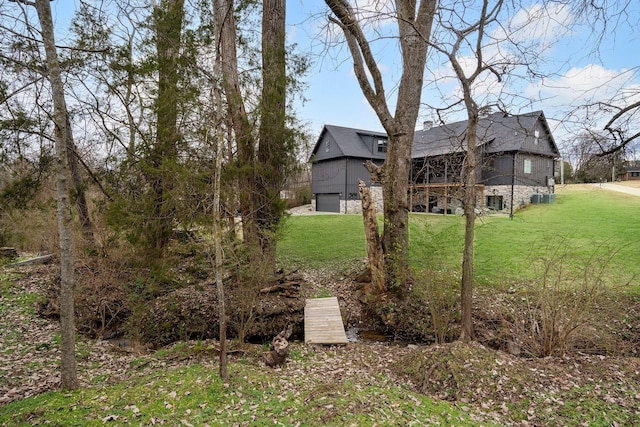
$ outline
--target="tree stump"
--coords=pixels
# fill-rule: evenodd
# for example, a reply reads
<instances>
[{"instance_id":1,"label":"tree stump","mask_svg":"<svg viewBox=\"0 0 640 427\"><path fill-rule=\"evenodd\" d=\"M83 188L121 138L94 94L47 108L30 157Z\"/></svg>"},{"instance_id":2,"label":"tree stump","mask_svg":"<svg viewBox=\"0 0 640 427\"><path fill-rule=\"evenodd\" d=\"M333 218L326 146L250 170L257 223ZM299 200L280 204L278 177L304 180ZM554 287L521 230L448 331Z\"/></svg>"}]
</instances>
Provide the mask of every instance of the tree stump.
<instances>
[{"instance_id":1,"label":"tree stump","mask_svg":"<svg viewBox=\"0 0 640 427\"><path fill-rule=\"evenodd\" d=\"M273 350L263 355L263 360L267 366L272 367L280 366L284 364L289 354L289 344L288 339L292 333L292 325L289 325L286 330L281 331L280 333L273 338L272 343Z\"/></svg>"},{"instance_id":2,"label":"tree stump","mask_svg":"<svg viewBox=\"0 0 640 427\"><path fill-rule=\"evenodd\" d=\"M368 188L362 180L359 180L359 193L361 198L365 235L367 246L367 253L369 265L371 273L371 282L376 296L384 293L386 286L385 280L384 257L382 245L382 239L378 231L378 225L375 205Z\"/></svg>"}]
</instances>

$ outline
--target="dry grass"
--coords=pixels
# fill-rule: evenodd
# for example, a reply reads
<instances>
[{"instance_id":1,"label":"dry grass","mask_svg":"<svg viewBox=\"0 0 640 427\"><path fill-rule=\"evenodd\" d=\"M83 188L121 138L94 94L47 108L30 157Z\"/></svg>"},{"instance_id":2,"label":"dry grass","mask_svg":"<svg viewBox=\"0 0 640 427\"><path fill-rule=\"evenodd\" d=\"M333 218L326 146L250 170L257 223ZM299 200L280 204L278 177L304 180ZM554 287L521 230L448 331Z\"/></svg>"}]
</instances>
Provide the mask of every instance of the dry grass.
<instances>
[{"instance_id":1,"label":"dry grass","mask_svg":"<svg viewBox=\"0 0 640 427\"><path fill-rule=\"evenodd\" d=\"M614 184L635 188L640 188L640 180L631 180L629 181L623 181L617 182Z\"/></svg>"}]
</instances>

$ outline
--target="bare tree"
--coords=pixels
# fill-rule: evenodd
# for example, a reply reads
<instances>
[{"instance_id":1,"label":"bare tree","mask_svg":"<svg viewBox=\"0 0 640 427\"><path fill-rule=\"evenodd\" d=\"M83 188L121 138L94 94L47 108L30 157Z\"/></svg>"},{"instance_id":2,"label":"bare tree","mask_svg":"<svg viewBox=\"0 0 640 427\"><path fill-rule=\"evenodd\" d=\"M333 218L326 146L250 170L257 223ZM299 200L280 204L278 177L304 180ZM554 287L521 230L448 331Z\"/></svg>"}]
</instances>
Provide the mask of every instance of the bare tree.
<instances>
[{"instance_id":1,"label":"bare tree","mask_svg":"<svg viewBox=\"0 0 640 427\"><path fill-rule=\"evenodd\" d=\"M451 65L461 88L461 98L467 117L467 128L464 135L466 151L463 168L463 181L464 185L463 206L465 218L465 233L462 268L461 299L461 340L467 342L474 338L472 316L474 244L477 198L477 179L481 163L478 153L478 124L480 108L474 96L474 87L478 79L486 73L492 73L498 81L502 80L501 72L514 64L501 59L487 58L483 51L486 49L487 27L496 22L503 4L503 0L499 0L490 7L489 0L483 0L477 19L466 17L467 11L447 13L443 11L439 14L440 20L439 27L453 38L450 43L442 43L437 40L431 40L431 47L445 56ZM467 57L471 55L474 60L463 63L463 56Z\"/></svg>"},{"instance_id":2,"label":"bare tree","mask_svg":"<svg viewBox=\"0 0 640 427\"><path fill-rule=\"evenodd\" d=\"M75 46L90 47L88 54L74 48L72 63L86 65L82 70L84 78L75 80L81 95L77 97L77 101L88 113L88 118L102 135L96 137L103 142L103 151L114 154L113 144L124 150L129 171L139 158L139 141L148 139L144 124L146 110L151 110L150 96L145 93L152 92L144 80L149 57L144 47L148 45L143 39L149 32L148 26L143 24L148 20L147 9L136 3L136 0L114 2L110 5L112 15L107 15L99 8L105 4L96 5L85 2L81 3L72 23L71 29L75 39Z\"/></svg>"},{"instance_id":3,"label":"bare tree","mask_svg":"<svg viewBox=\"0 0 640 427\"><path fill-rule=\"evenodd\" d=\"M624 168L624 156L627 150L623 148L612 150L612 147L618 147L618 141L614 140L610 135L604 131L583 131L576 139L572 146L572 150L571 154L576 165L575 176L576 180L580 182L592 182L615 181L618 174L623 172Z\"/></svg>"},{"instance_id":4,"label":"bare tree","mask_svg":"<svg viewBox=\"0 0 640 427\"><path fill-rule=\"evenodd\" d=\"M69 183L70 177L69 162L67 154L69 140L73 142L73 137L67 120L68 114L54 34L54 29L49 0L37 0L33 2L25 0L18 0L23 4L35 7L40 25L42 38L46 57L47 75L51 88L54 111L55 137L56 171L57 214L60 244L61 284L60 297L61 351L61 388L66 389L76 389L78 385L75 352L75 312L74 295L75 285L74 262L70 208Z\"/></svg>"},{"instance_id":5,"label":"bare tree","mask_svg":"<svg viewBox=\"0 0 640 427\"><path fill-rule=\"evenodd\" d=\"M342 30L352 57L355 74L364 95L375 112L389 137L387 156L382 168L368 164L373 177L379 179L383 186L384 208L384 227L382 239L386 274L386 287L404 295L409 289L408 258L408 186L414 130L420 105L427 48L437 1L427 0L419 2L408 0L395 1L395 20L398 26L398 39L403 67L398 85L395 112L391 114L382 75L368 39L358 18L356 10L345 0L324 0L334 15L329 18Z\"/></svg>"},{"instance_id":6,"label":"bare tree","mask_svg":"<svg viewBox=\"0 0 640 427\"><path fill-rule=\"evenodd\" d=\"M9 105L9 99L15 99L17 105L23 104L25 108L30 110L28 120L34 123L42 120L34 118L40 113L47 118L41 121L48 123L51 115L49 100L39 96L42 90L40 86L42 81L48 78L47 68L38 65L40 52L37 39L31 32L28 15L23 9L23 20L15 19L14 25L24 25L24 33L17 32L15 27L9 27L2 23L0 28L5 34L13 36L5 52L0 53L0 57L9 74L22 83L16 88L15 81L11 82L11 86L16 89L2 97L0 104ZM87 243L93 244L93 227L85 194L85 185L81 170L84 165L73 138L66 138L68 163L71 174L70 186L72 190L72 199L75 204L79 219L83 229ZM36 138L42 138L54 142L54 137L48 129L38 129L32 126L26 127L20 125L20 121L7 121L5 126L17 125L16 131L27 133L33 133ZM71 123L69 111L66 111L66 123L69 128L67 136L71 135ZM35 5L34 1L11 0L12 2L27 5ZM64 58L58 62L64 62Z\"/></svg>"}]
</instances>

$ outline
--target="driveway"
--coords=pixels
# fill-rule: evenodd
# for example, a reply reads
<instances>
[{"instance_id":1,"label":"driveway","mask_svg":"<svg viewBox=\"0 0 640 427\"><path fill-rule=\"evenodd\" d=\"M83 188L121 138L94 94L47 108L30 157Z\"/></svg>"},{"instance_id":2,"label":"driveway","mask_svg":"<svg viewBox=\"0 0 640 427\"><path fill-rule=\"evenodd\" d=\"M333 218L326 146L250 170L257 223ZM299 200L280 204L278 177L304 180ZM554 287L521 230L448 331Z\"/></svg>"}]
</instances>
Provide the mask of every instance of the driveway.
<instances>
[{"instance_id":1,"label":"driveway","mask_svg":"<svg viewBox=\"0 0 640 427\"><path fill-rule=\"evenodd\" d=\"M632 195L640 197L640 188L629 187L627 186L615 184L607 183L596 183L591 185L604 189L612 191L615 191Z\"/></svg>"}]
</instances>

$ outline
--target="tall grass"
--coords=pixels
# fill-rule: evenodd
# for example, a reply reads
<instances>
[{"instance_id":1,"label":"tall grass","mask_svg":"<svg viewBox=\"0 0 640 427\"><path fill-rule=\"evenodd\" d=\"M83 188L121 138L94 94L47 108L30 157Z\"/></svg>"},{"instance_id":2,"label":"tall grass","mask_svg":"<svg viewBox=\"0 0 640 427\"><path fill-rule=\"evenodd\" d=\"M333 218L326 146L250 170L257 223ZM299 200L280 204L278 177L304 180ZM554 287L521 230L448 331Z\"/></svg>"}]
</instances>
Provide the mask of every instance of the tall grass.
<instances>
[{"instance_id":1,"label":"tall grass","mask_svg":"<svg viewBox=\"0 0 640 427\"><path fill-rule=\"evenodd\" d=\"M488 284L503 284L535 278L540 273L535 267L536 260L546 254L558 244L567 245L567 261L579 264L590 258L609 258L609 281L614 284L626 283L632 276L640 277L640 257L637 252L640 247L640 198L600 189L596 186L576 185L558 189L555 203L532 205L515 213L512 219L503 215L490 215L478 220L476 228L475 267L476 281ZM340 266L353 260L360 260L366 256L366 252L361 215L319 215L290 217L286 220L278 246L278 256L283 266L300 267ZM463 218L452 215L410 214L410 263L414 269L460 270L464 229Z\"/></svg>"}]
</instances>

